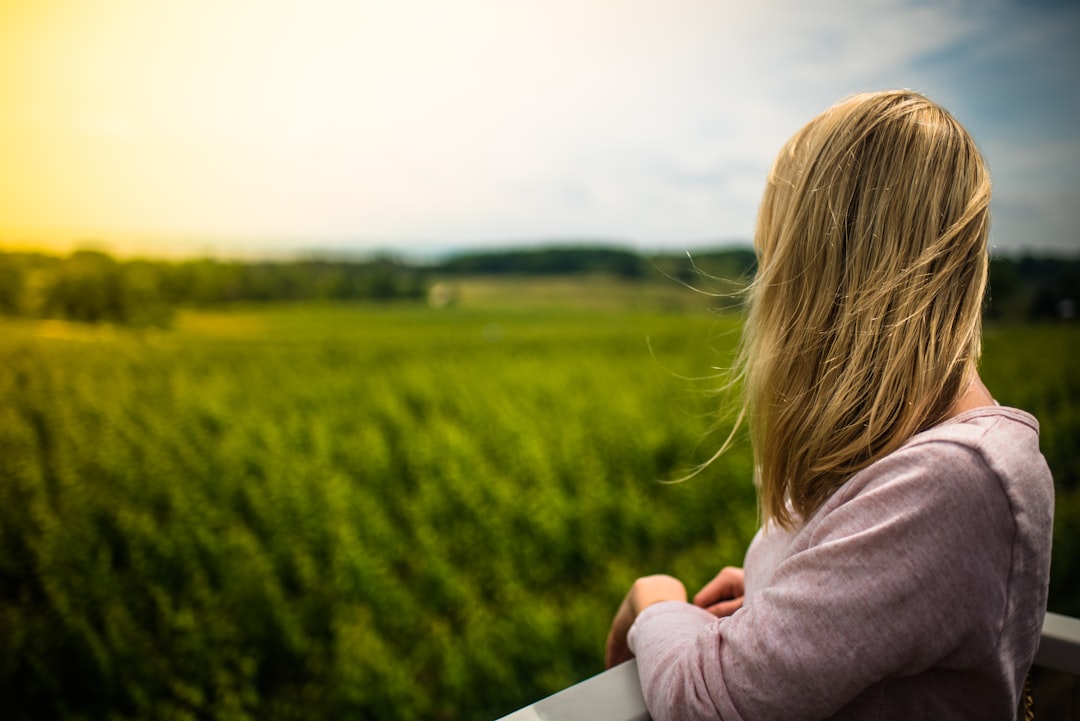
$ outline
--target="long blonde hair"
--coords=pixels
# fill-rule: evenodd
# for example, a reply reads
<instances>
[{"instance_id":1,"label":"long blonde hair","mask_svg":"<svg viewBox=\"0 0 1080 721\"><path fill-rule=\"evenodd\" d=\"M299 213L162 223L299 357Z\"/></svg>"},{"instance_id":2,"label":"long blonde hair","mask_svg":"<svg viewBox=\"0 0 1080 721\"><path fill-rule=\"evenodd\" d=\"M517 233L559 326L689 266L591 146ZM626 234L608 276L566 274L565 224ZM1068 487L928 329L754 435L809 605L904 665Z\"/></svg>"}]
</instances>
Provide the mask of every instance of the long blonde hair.
<instances>
[{"instance_id":1,"label":"long blonde hair","mask_svg":"<svg viewBox=\"0 0 1080 721\"><path fill-rule=\"evenodd\" d=\"M965 387L980 353L982 303L987 279L990 178L982 157L968 133L947 111L915 92L891 91L856 95L838 103L803 127L780 151L768 179L754 235L759 267L749 291L749 309L738 366L744 382L744 407L755 455L760 508L763 518L790 527L796 516L807 519L850 476L899 447L908 437L943 420Z\"/></svg>"}]
</instances>

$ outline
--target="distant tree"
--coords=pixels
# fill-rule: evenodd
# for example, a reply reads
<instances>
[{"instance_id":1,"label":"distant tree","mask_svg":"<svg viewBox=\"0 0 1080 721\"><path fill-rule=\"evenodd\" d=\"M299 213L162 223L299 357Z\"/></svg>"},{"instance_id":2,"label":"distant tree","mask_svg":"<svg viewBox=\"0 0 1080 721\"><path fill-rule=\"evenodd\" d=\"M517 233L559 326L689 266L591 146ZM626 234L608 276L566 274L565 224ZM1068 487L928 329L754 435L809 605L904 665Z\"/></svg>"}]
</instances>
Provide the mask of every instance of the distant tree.
<instances>
[{"instance_id":1,"label":"distant tree","mask_svg":"<svg viewBox=\"0 0 1080 721\"><path fill-rule=\"evenodd\" d=\"M1044 287L1037 290L1029 306L1028 313L1030 319L1037 320L1053 319L1058 317L1061 299L1054 289L1048 287Z\"/></svg>"},{"instance_id":2,"label":"distant tree","mask_svg":"<svg viewBox=\"0 0 1080 721\"><path fill-rule=\"evenodd\" d=\"M987 318L1001 318L1009 314L1021 287L1021 280L1015 262L1008 258L995 258L990 261L989 276L986 304Z\"/></svg>"},{"instance_id":3,"label":"distant tree","mask_svg":"<svg viewBox=\"0 0 1080 721\"><path fill-rule=\"evenodd\" d=\"M1080 292L1080 261L1074 259L1040 258L1026 256L1017 261L1017 270L1025 290L1027 318L1035 320L1066 318L1073 315L1067 311L1071 307L1075 308L1075 303Z\"/></svg>"},{"instance_id":4,"label":"distant tree","mask_svg":"<svg viewBox=\"0 0 1080 721\"><path fill-rule=\"evenodd\" d=\"M119 263L107 254L96 251L80 250L58 265L46 283L43 296L42 315L90 323L110 322L137 326L168 325L173 315L172 306L160 291L159 273L156 265L148 262Z\"/></svg>"},{"instance_id":5,"label":"distant tree","mask_svg":"<svg viewBox=\"0 0 1080 721\"><path fill-rule=\"evenodd\" d=\"M25 272L23 265L16 256L8 254L0 254L0 314L9 315L19 315L24 311Z\"/></svg>"},{"instance_id":6,"label":"distant tree","mask_svg":"<svg viewBox=\"0 0 1080 721\"><path fill-rule=\"evenodd\" d=\"M74 253L58 269L45 294L44 315L94 323L116 318L121 312L119 295L120 271L115 261L109 256L101 252L82 250Z\"/></svg>"}]
</instances>

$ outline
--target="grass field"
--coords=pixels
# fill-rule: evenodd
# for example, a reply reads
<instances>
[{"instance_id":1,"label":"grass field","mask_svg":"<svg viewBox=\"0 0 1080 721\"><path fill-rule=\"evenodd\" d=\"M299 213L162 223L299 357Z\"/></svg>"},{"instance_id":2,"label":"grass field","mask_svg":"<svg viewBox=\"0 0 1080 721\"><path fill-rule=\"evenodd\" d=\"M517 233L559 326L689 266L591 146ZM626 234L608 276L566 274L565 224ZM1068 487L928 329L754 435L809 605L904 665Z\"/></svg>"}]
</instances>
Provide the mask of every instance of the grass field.
<instances>
[{"instance_id":1,"label":"grass field","mask_svg":"<svg viewBox=\"0 0 1080 721\"><path fill-rule=\"evenodd\" d=\"M174 330L133 332L52 322L0 321L0 660L0 695L10 718L286 719L290 718L491 719L600 670L608 622L628 583L639 574L666 569L695 587L728 563L738 563L755 526L749 450L743 443L699 477L681 484L662 484L707 457L725 435L725 421L716 422L713 368L728 362L739 319L708 314L701 296L632 286L471 282L456 289L457 304L440 310L424 306L287 306L182 313ZM1043 421L1045 450L1060 486L1053 609L1080 613L1076 541L1080 388L1072 370L1077 326L988 328L984 376L1001 402L1033 410Z\"/></svg>"}]
</instances>

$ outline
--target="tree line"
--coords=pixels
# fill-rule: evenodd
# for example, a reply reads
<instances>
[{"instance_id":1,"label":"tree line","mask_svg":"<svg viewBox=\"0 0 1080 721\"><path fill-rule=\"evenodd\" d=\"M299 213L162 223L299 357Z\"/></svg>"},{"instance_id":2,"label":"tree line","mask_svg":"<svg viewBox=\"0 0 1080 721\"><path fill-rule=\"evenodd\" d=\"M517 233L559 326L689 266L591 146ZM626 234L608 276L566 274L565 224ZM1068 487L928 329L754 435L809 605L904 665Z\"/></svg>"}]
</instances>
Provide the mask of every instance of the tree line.
<instances>
[{"instance_id":1,"label":"tree line","mask_svg":"<svg viewBox=\"0 0 1080 721\"><path fill-rule=\"evenodd\" d=\"M208 306L239 302L392 300L424 298L428 288L427 270L386 258L359 262L325 260L302 260L286 262L252 262L203 259L174 262L151 260L119 260L100 251L79 250L64 258L38 253L0 253L0 314L72 320L91 323L106 322L136 326L169 326L179 306Z\"/></svg>"},{"instance_id":2,"label":"tree line","mask_svg":"<svg viewBox=\"0 0 1080 721\"><path fill-rule=\"evenodd\" d=\"M424 300L434 280L477 275L603 275L629 282L670 281L712 287L720 280L729 292L751 280L757 263L749 247L735 247L689 253L643 254L612 246L564 245L499 251L466 252L434 263L416 264L388 258L364 260L312 259L285 261L226 261L206 258L180 261L118 259L97 250L78 250L65 257L38 253L0 252L0 315L63 319L84 322L167 327L181 306L208 306L240 302L295 301L369 301ZM1002 320L1074 319L1080 286L1080 260L1024 257L992 259L987 317Z\"/></svg>"}]
</instances>

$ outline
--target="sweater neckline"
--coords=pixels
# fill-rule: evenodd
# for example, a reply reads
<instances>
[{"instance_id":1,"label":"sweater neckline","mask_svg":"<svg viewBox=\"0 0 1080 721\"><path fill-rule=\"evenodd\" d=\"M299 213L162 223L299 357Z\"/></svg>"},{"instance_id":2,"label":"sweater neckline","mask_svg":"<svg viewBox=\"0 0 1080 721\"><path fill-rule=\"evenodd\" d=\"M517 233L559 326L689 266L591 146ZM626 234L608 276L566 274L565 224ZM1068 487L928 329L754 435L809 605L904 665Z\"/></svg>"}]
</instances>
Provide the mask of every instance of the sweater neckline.
<instances>
[{"instance_id":1,"label":"sweater neckline","mask_svg":"<svg viewBox=\"0 0 1080 721\"><path fill-rule=\"evenodd\" d=\"M982 406L964 411L945 420L933 427L937 427L968 422L979 418L996 416L1003 417L1025 424L1038 431L1039 427L1037 419L1031 414L1024 410L999 404L996 400L993 406ZM932 430L932 426L926 430Z\"/></svg>"}]
</instances>

